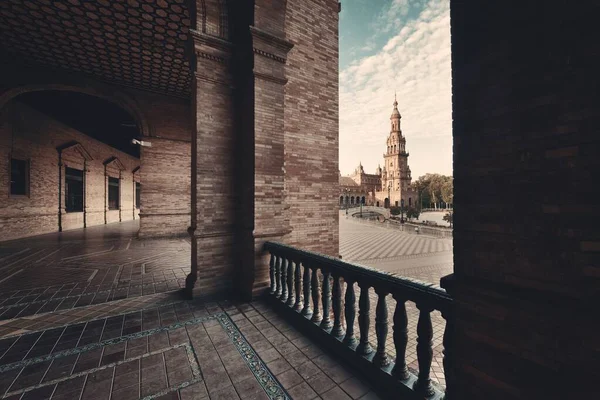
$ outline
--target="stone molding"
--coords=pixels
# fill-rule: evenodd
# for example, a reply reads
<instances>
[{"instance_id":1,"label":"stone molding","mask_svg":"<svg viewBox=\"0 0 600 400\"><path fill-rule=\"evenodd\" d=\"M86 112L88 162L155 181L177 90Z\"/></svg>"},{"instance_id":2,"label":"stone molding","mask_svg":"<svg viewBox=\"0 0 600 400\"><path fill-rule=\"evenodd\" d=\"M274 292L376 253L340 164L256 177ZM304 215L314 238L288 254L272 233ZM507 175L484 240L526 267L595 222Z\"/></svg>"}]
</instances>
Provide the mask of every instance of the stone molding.
<instances>
[{"instance_id":1,"label":"stone molding","mask_svg":"<svg viewBox=\"0 0 600 400\"><path fill-rule=\"evenodd\" d=\"M267 74L262 73L260 72L254 71L254 74L255 78L261 79L267 81L273 82L278 84L283 85L287 84L288 80L286 78L282 78Z\"/></svg>"},{"instance_id":2,"label":"stone molding","mask_svg":"<svg viewBox=\"0 0 600 400\"><path fill-rule=\"evenodd\" d=\"M228 63L231 58L232 52L232 43L221 38L190 29L191 37L193 41L195 54L199 57L202 58L219 63L224 64Z\"/></svg>"},{"instance_id":3,"label":"stone molding","mask_svg":"<svg viewBox=\"0 0 600 400\"><path fill-rule=\"evenodd\" d=\"M287 53L294 47L294 44L285 39L264 31L251 25L249 28L253 39L253 48L256 53L258 49L264 53L257 53L275 59L284 59L280 62L285 62Z\"/></svg>"}]
</instances>

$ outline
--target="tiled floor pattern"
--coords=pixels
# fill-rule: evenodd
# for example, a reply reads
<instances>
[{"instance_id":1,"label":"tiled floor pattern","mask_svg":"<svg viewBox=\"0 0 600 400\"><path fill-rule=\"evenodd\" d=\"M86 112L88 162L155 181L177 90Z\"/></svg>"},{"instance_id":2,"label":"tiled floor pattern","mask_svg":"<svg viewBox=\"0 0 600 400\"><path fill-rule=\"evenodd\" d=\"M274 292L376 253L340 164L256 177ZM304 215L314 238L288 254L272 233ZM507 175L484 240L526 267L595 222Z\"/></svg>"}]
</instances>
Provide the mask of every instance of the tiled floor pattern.
<instances>
[{"instance_id":1,"label":"tiled floor pattern","mask_svg":"<svg viewBox=\"0 0 600 400\"><path fill-rule=\"evenodd\" d=\"M89 314L76 316L74 309L68 311L61 326L41 330L0 340L0 394L9 399L135 399L139 398L198 399L377 399L369 387L354 377L349 369L323 353L320 348L289 326L263 303L232 305L227 303L202 305L192 302L180 301L167 305L159 303L171 300L156 294L153 307L147 308L150 303L137 305L144 310L132 311L123 305L119 306L120 314L98 317L93 306L81 308L80 312L90 310ZM136 299L126 299L117 303L131 302Z\"/></svg>"},{"instance_id":2,"label":"tiled floor pattern","mask_svg":"<svg viewBox=\"0 0 600 400\"><path fill-rule=\"evenodd\" d=\"M439 285L440 278L453 272L452 240L411 234L383 228L376 225L361 223L349 218L340 217L340 253L345 261L356 263L397 275ZM431 379L444 387L445 381L442 362L443 358L443 335L445 327L445 321L437 310L431 313L433 331L433 359L431 371ZM416 328L420 312L413 302L405 302L408 319L408 343L406 353L406 361L410 369L417 373L418 367L416 348ZM390 356L395 357L392 324L396 303L389 294L386 298L388 307L389 331L386 341L386 350ZM371 287L369 293L371 309L369 338L374 347L377 342L375 330L375 313L378 297ZM356 307L358 311L358 301L360 290L355 284ZM355 331L358 335L358 320L355 321ZM343 288L342 299L346 292Z\"/></svg>"},{"instance_id":3,"label":"tiled floor pattern","mask_svg":"<svg viewBox=\"0 0 600 400\"><path fill-rule=\"evenodd\" d=\"M340 218L340 254L346 259L357 261L375 259L410 259L426 254L452 251L452 239L444 239L383 228L377 225L362 223L351 218Z\"/></svg>"},{"instance_id":4,"label":"tiled floor pattern","mask_svg":"<svg viewBox=\"0 0 600 400\"><path fill-rule=\"evenodd\" d=\"M120 299L170 291L184 287L186 276L189 272L191 259L189 242L183 239L155 240L140 240L135 238L139 221L39 236L0 243L0 320L94 304L98 304Z\"/></svg>"}]
</instances>

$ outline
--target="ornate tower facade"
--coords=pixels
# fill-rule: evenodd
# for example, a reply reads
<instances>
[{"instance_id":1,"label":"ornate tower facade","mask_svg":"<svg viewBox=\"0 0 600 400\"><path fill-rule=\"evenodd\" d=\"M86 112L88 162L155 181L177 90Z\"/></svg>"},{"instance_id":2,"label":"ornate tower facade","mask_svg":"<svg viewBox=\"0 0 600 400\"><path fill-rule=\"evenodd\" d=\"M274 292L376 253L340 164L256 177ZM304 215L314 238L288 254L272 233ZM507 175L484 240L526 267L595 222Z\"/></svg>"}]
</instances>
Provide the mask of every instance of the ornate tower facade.
<instances>
[{"instance_id":1,"label":"ornate tower facade","mask_svg":"<svg viewBox=\"0 0 600 400\"><path fill-rule=\"evenodd\" d=\"M396 96L393 105L393 111L390 118L390 132L386 141L387 149L384 155L384 166L381 175L381 192L381 197L389 198L389 205L401 205L401 200L405 198L405 207L416 203L416 198L410 186L411 182L411 172L408 163L408 158L409 154L406 150L406 138L402 135L401 124L401 116L398 107Z\"/></svg>"}]
</instances>

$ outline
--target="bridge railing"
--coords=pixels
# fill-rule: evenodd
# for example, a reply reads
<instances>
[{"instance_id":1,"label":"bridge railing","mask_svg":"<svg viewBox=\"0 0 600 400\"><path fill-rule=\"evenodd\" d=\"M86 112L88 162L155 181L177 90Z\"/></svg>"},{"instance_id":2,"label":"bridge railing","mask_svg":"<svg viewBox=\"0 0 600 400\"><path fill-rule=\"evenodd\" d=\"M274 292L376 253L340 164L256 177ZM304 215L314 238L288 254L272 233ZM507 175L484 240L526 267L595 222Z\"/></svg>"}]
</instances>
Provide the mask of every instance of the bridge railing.
<instances>
[{"instance_id":1,"label":"bridge railing","mask_svg":"<svg viewBox=\"0 0 600 400\"><path fill-rule=\"evenodd\" d=\"M264 249L270 253L270 285L268 296L276 307L282 310L299 328L307 331L353 365L360 369L372 383L398 394L397 398L418 399L441 399L444 395L440 389L432 385L430 377L433 353L432 343L433 333L431 314L432 310L439 310L447 322L444 334L444 365L447 387L451 384L451 375L448 370L452 352L448 345L452 333L451 298L444 290L434 285L395 276L320 254L301 250L279 243L267 242ZM408 322L406 308L406 301L414 302L419 311L416 349L419 369L416 375L408 370L405 356L408 342ZM368 292L372 288L378 296L375 311L375 324L376 342L374 347L369 341L370 324L372 310ZM390 326L393 331L393 339L396 355L395 361L386 353L386 343ZM395 310L390 321L386 300L390 294L396 302ZM355 332L355 321L358 317L358 332ZM356 302L356 291L360 291L360 298ZM449 400L450 393L446 390L445 399Z\"/></svg>"}]
</instances>

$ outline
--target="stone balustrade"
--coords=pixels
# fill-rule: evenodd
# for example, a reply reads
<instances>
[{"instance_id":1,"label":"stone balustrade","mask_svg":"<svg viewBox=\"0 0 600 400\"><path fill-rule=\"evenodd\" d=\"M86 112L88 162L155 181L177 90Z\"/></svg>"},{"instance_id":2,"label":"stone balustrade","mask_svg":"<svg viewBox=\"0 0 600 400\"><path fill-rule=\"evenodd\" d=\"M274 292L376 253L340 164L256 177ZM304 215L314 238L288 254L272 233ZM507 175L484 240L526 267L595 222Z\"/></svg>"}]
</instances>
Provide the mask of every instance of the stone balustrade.
<instances>
[{"instance_id":1,"label":"stone balustrade","mask_svg":"<svg viewBox=\"0 0 600 400\"><path fill-rule=\"evenodd\" d=\"M453 353L448 346L453 327L451 315L452 300L445 290L433 285L406 278L402 278L320 254L301 250L279 243L267 242L264 249L270 253L270 285L268 296L276 307L305 333L317 337L326 346L358 368L374 385L382 385L386 392L392 390L408 399L451 399L448 387L452 388L452 375L448 367ZM447 388L445 392L431 383L432 343L433 331L430 313L437 309L446 320L446 329L444 333L444 366ZM418 374L412 373L407 367L405 355L408 341L408 321L405 302L414 302L419 311L417 327L417 342ZM375 323L376 343L369 343L372 307L369 292L372 288L377 295L377 303L375 307ZM391 327L396 355L395 361L386 353L386 341ZM395 300L396 306L391 321L386 300L389 294Z\"/></svg>"}]
</instances>

